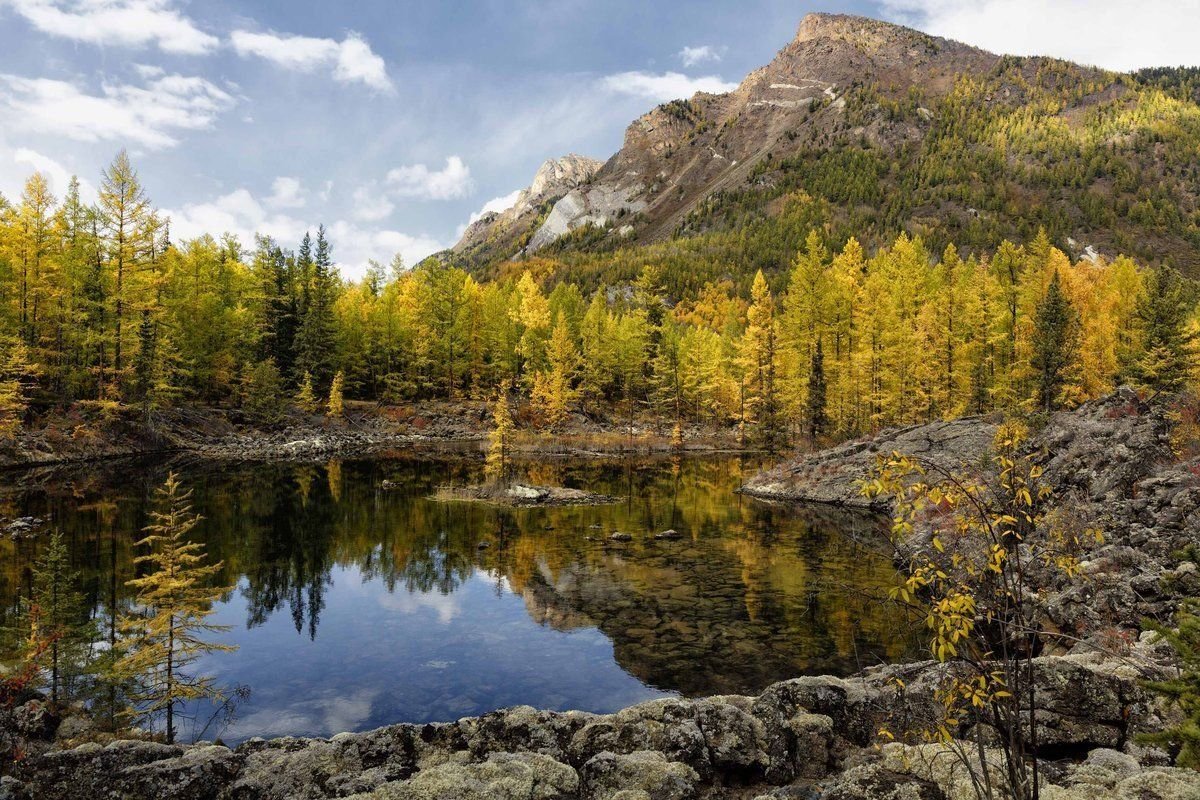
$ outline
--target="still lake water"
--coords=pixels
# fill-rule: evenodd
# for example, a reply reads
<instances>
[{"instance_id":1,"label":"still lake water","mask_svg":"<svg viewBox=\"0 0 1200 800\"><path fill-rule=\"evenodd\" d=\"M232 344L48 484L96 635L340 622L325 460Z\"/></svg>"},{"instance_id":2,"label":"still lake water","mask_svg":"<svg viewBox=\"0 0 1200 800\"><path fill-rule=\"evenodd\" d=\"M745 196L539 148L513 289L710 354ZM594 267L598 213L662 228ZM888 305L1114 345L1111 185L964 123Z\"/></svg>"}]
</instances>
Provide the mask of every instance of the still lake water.
<instances>
[{"instance_id":1,"label":"still lake water","mask_svg":"<svg viewBox=\"0 0 1200 800\"><path fill-rule=\"evenodd\" d=\"M896 574L879 552L874 519L820 508L790 508L757 502L734 491L759 465L733 456L638 461L549 461L518 466L528 481L582 487L624 497L618 505L517 510L428 500L435 487L479 480L479 457L411 452L321 464L175 463L203 520L194 532L212 559L224 561L223 583L237 587L216 608L212 621L232 627L217 638L240 649L206 656L193 668L229 686L246 685L252 692L221 737L231 743L253 736L328 735L400 722L444 721L514 705L607 712L644 700L667 696L757 692L775 681L802 674L852 672L865 665L908 657L913 647L898 612L879 599ZM167 465L102 464L86 469L7 481L0 493L0 516L32 514L49 518L65 532L88 599L103 624L110 607L127 607L138 531L146 522L149 496L165 477ZM0 544L0 596L6 618L30 583L29 567L46 537ZM653 540L652 535L671 527L683 535L678 541ZM607 540L616 530L634 535L631 543Z\"/></svg>"}]
</instances>

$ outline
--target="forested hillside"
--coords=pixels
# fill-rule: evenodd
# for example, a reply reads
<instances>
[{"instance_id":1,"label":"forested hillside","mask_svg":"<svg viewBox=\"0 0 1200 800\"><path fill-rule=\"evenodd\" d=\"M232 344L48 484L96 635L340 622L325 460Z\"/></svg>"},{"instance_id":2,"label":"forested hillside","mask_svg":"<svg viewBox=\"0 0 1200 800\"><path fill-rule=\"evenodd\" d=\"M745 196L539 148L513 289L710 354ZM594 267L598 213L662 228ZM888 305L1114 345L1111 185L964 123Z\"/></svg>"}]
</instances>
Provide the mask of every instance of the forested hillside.
<instances>
[{"instance_id":1,"label":"forested hillside","mask_svg":"<svg viewBox=\"0 0 1200 800\"><path fill-rule=\"evenodd\" d=\"M1200 116L1195 69L1155 69L1124 75L1052 59L1000 56L887 23L855 17L815 14L805 18L795 39L767 66L750 74L734 92L665 103L630 125L622 149L584 185L518 220L496 219L487 238L479 230L447 257L481 275L496 275L508 259L533 252L558 259L591 284L612 280L612 264L662 263L668 283L728 276L745 287L759 268L779 288L795 248L797 228L819 227L835 248L854 236L870 253L906 232L937 252L953 242L963 253L982 257L1006 240L1029 241L1041 230L1074 259L1095 251L1112 258L1123 252L1152 265L1170 265L1193 277L1200 275Z\"/></svg>"},{"instance_id":2,"label":"forested hillside","mask_svg":"<svg viewBox=\"0 0 1200 800\"><path fill-rule=\"evenodd\" d=\"M775 287L758 271L750 286L719 278L721 262L699 250L657 245L639 268L630 255L612 259L607 283L547 257L512 264L494 281L480 282L462 269L431 263L412 270L374 265L362 281L344 281L334 266L334 247L322 228L298 243L205 238L172 243L167 220L156 213L128 157L121 152L104 174L97 206L81 203L76 183L61 200L52 196L42 175L30 176L22 196L0 206L0 428L6 438L47 415L74 415L81 436L98 420L135 411L152 427L157 410L191 404L238 406L253 423L270 427L292 407L339 416L343 397L406 404L432 399L488 399L509 388L528 400L539 423L553 430L577 412L616 419L651 414L668 424L697 421L743 426L750 440L773 447L800 436L813 439L851 436L889 425L998 409L1043 410L1097 397L1126 380L1156 389L1180 388L1193 373L1196 290L1169 268L1150 269L1129 258L1070 260L1044 233L964 258L953 244L935 252L920 238L902 234L885 248L869 252L853 237L842 243L808 216L812 204L796 200L781 216L791 227L777 246L790 265ZM758 228L751 224L724 237L751 247Z\"/></svg>"}]
</instances>

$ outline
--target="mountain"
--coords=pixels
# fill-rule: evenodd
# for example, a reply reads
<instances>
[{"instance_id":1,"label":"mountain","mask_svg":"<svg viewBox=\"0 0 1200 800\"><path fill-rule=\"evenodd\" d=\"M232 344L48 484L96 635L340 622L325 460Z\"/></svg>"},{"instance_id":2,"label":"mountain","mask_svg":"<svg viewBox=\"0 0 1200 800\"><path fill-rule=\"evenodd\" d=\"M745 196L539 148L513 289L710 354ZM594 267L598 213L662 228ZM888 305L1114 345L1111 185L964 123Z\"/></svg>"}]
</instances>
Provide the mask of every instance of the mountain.
<instances>
[{"instance_id":1,"label":"mountain","mask_svg":"<svg viewBox=\"0 0 1200 800\"><path fill-rule=\"evenodd\" d=\"M1126 253L1200 275L1200 114L1194 77L1170 68L1130 76L1052 59L1002 56L896 25L854 16L813 14L803 19L794 39L766 66L749 74L735 91L664 103L630 124L622 148L597 170L569 169L569 179L544 182L519 213L506 212L477 221L448 256L482 274L496 273L506 261L536 254L559 260L580 280L614 262L654 261L659 254L701 251L729 262L705 277L721 277L722 268L738 279L754 267L778 275L800 241L767 245L768 240L791 237L801 223L823 229L834 246L853 234L867 246L883 244L902 232L923 236L934 249L951 242L968 251L994 248L1003 238L1028 239L1043 227L1055 243L1077 257ZM747 236L763 246L746 250Z\"/></svg>"}]
</instances>

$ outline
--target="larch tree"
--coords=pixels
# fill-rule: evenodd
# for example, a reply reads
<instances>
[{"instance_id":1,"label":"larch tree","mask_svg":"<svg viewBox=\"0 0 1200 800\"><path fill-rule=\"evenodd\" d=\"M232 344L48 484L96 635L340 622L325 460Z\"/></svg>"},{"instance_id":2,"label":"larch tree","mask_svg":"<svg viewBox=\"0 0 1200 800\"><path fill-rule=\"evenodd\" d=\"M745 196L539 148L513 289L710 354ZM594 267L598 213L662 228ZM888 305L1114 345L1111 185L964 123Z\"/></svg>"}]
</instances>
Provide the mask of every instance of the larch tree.
<instances>
[{"instance_id":1,"label":"larch tree","mask_svg":"<svg viewBox=\"0 0 1200 800\"><path fill-rule=\"evenodd\" d=\"M509 406L507 389L502 386L499 391L493 407L493 428L489 436L490 442L485 464L485 477L490 484L503 485L508 482L511 471L511 451L514 426Z\"/></svg>"},{"instance_id":2,"label":"larch tree","mask_svg":"<svg viewBox=\"0 0 1200 800\"><path fill-rule=\"evenodd\" d=\"M99 216L104 232L104 256L112 283L112 310L113 378L118 387L122 387L130 356L132 331L126 320L141 304L144 273L150 266L157 225L154 213L139 178L126 153L123 149L104 172L99 194Z\"/></svg>"},{"instance_id":3,"label":"larch tree","mask_svg":"<svg viewBox=\"0 0 1200 800\"><path fill-rule=\"evenodd\" d=\"M338 371L334 376L330 388L327 406L327 412L329 417L333 419L342 419L344 412L344 372Z\"/></svg>"},{"instance_id":4,"label":"larch tree","mask_svg":"<svg viewBox=\"0 0 1200 800\"><path fill-rule=\"evenodd\" d=\"M39 649L44 642L43 667L52 702L56 703L70 699L66 691L87 668L89 645L94 632L89 624L82 594L79 590L79 574L70 567L69 553L62 532L56 530L51 536L45 552L34 562L32 592L22 605L20 628L30 643L29 649Z\"/></svg>"},{"instance_id":5,"label":"larch tree","mask_svg":"<svg viewBox=\"0 0 1200 800\"><path fill-rule=\"evenodd\" d=\"M747 314L747 326L742 341L741 350L747 405L755 424L760 444L772 452L782 444L783 434L776 380L777 358L777 345L774 300L761 269L756 273L751 293L751 304Z\"/></svg>"},{"instance_id":6,"label":"larch tree","mask_svg":"<svg viewBox=\"0 0 1200 800\"><path fill-rule=\"evenodd\" d=\"M827 385L825 373L822 340L818 339L811 358L809 373L805 415L810 443L816 444L827 434L829 426L829 420L827 412Z\"/></svg>"},{"instance_id":7,"label":"larch tree","mask_svg":"<svg viewBox=\"0 0 1200 800\"><path fill-rule=\"evenodd\" d=\"M158 508L151 513L151 523L144 529L145 537L136 545L149 551L134 560L149 567L149 573L126 583L136 591L136 606L144 611L123 620L127 636L121 644L121 655L114 668L117 674L133 682L131 716L137 721L165 716L165 739L172 744L177 736L176 718L185 703L207 698L220 699L223 692L211 677L191 674L188 668L205 654L234 651L237 647L204 640L206 635L226 631L229 627L208 623L213 604L234 588L209 586L222 569L224 563L206 564L202 545L187 538L201 518L190 510L191 490L184 490L176 474L172 473L157 491Z\"/></svg>"},{"instance_id":8,"label":"larch tree","mask_svg":"<svg viewBox=\"0 0 1200 800\"><path fill-rule=\"evenodd\" d=\"M535 375L531 396L535 409L550 429L556 429L565 421L577 393L574 382L579 362L579 355L566 320L560 318L553 330L547 350L547 368Z\"/></svg>"}]
</instances>

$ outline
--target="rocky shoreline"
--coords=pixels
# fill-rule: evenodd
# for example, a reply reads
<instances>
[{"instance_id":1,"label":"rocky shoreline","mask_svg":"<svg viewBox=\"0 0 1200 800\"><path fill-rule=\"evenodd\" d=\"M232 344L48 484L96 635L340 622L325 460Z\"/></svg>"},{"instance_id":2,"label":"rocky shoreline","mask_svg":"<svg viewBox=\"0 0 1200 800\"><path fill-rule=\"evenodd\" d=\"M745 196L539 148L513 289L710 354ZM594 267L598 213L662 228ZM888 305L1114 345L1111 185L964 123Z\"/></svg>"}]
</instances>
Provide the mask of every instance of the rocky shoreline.
<instances>
[{"instance_id":1,"label":"rocky shoreline","mask_svg":"<svg viewBox=\"0 0 1200 800\"><path fill-rule=\"evenodd\" d=\"M804 677L775 684L758 695L651 701L607 715L514 708L443 724L395 725L364 733L344 733L328 739L252 739L233 749L205 742L182 747L137 740L77 743L88 734L78 726L63 726L57 744L23 742L26 752L0 784L0 798L11 800L97 798L173 798L177 800L321 800L344 797L367 800L746 800L757 798L821 798L827 800L933 800L961 797L964 788L932 745L875 742L880 727L917 727L937 717L933 692L944 667L928 662L875 668L848 678ZM1189 800L1200 795L1200 773L1168 767L1166 753L1138 745L1132 733L1162 726L1162 711L1138 680L1161 672L1153 665L1162 651L1146 634L1130 657L1115 659L1088 652L1036 659L1039 737L1047 751L1045 796L1061 800ZM9 714L8 729L49 731L43 716L24 706ZM962 720L964 736L973 722Z\"/></svg>"}]
</instances>

